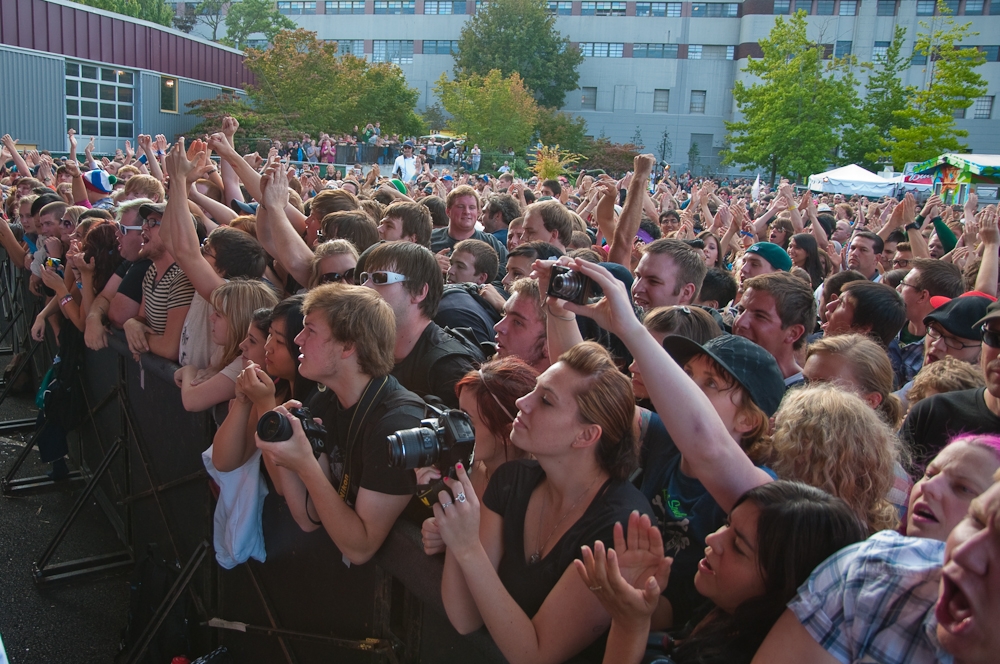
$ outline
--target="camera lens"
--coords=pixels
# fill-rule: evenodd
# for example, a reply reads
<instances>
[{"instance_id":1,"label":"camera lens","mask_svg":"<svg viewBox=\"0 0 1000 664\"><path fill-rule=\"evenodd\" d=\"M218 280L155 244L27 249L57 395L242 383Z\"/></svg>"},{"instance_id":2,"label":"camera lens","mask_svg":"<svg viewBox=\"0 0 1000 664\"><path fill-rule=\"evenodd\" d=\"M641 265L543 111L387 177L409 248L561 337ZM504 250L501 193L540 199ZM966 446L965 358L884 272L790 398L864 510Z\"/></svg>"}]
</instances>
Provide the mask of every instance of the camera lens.
<instances>
[{"instance_id":1,"label":"camera lens","mask_svg":"<svg viewBox=\"0 0 1000 664\"><path fill-rule=\"evenodd\" d=\"M398 431L388 436L389 450L389 467L412 469L425 467L435 464L439 457L440 451L436 432L429 428L421 427Z\"/></svg>"},{"instance_id":2,"label":"camera lens","mask_svg":"<svg viewBox=\"0 0 1000 664\"><path fill-rule=\"evenodd\" d=\"M562 274L557 275L552 278L553 291L557 292L560 298L568 300L575 300L582 291L583 286L582 281L576 273L571 272L567 272Z\"/></svg>"},{"instance_id":3,"label":"camera lens","mask_svg":"<svg viewBox=\"0 0 1000 664\"><path fill-rule=\"evenodd\" d=\"M281 414L270 410L259 419L257 427L257 433L261 440L268 442L279 442L287 440L292 436L292 429L288 420Z\"/></svg>"}]
</instances>

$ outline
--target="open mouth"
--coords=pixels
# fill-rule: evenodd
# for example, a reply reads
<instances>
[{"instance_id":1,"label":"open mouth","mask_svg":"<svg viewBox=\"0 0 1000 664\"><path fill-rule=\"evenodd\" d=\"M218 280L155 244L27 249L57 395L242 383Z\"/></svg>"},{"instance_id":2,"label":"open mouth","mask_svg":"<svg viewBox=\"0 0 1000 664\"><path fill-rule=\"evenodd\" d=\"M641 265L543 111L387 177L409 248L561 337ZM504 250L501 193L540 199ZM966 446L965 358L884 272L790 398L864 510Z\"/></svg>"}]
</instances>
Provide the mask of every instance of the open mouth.
<instances>
[{"instance_id":1,"label":"open mouth","mask_svg":"<svg viewBox=\"0 0 1000 664\"><path fill-rule=\"evenodd\" d=\"M935 515L925 504L919 502L913 507L912 514L915 520L934 523L939 523L939 519Z\"/></svg>"},{"instance_id":2,"label":"open mouth","mask_svg":"<svg viewBox=\"0 0 1000 664\"><path fill-rule=\"evenodd\" d=\"M967 597L957 584L945 574L942 577L942 590L935 609L935 614L940 626L953 635L958 635L971 629L974 621L973 612Z\"/></svg>"},{"instance_id":3,"label":"open mouth","mask_svg":"<svg viewBox=\"0 0 1000 664\"><path fill-rule=\"evenodd\" d=\"M714 574L714 571L710 563L708 562L707 557L700 559L698 564L698 568L701 572L710 574Z\"/></svg>"}]
</instances>

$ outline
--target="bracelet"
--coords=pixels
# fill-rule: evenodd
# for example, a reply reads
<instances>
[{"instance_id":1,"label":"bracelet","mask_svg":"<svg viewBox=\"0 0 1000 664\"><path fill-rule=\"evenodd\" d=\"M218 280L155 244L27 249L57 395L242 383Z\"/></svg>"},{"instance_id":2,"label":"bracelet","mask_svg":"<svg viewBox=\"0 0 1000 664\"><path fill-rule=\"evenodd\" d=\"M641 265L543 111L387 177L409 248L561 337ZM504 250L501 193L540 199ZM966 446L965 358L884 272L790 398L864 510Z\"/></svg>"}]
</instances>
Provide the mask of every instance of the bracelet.
<instances>
[{"instance_id":1,"label":"bracelet","mask_svg":"<svg viewBox=\"0 0 1000 664\"><path fill-rule=\"evenodd\" d=\"M551 311L551 305L546 305L546 309L548 314L553 317L560 320L567 321L572 321L576 319L576 315L572 314L568 317L559 316L555 314Z\"/></svg>"},{"instance_id":2,"label":"bracelet","mask_svg":"<svg viewBox=\"0 0 1000 664\"><path fill-rule=\"evenodd\" d=\"M68 303L72 301L73 297L71 294L67 294L61 298L59 302L59 306L62 307L66 305Z\"/></svg>"},{"instance_id":3,"label":"bracelet","mask_svg":"<svg viewBox=\"0 0 1000 664\"><path fill-rule=\"evenodd\" d=\"M309 494L306 490L305 499L305 503L304 505L305 509L305 513L310 522L314 525L322 525L322 521L313 520L308 510Z\"/></svg>"}]
</instances>

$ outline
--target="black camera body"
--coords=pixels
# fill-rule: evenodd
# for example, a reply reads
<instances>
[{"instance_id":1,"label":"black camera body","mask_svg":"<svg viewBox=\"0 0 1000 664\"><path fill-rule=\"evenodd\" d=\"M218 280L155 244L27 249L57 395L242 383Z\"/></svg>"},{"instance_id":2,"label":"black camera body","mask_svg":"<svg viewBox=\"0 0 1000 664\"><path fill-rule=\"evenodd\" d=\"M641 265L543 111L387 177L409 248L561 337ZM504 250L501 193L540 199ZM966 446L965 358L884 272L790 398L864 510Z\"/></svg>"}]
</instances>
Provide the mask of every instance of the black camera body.
<instances>
[{"instance_id":1,"label":"black camera body","mask_svg":"<svg viewBox=\"0 0 1000 664\"><path fill-rule=\"evenodd\" d=\"M288 440L292 435L292 427L288 419L278 412L269 411L260 418L257 425L257 434L261 440L268 442L280 442ZM307 407L291 408L289 413L299 419L302 424L303 430L312 448L314 456L318 458L325 448L325 438L327 434L325 427L315 421Z\"/></svg>"},{"instance_id":2,"label":"black camera body","mask_svg":"<svg viewBox=\"0 0 1000 664\"><path fill-rule=\"evenodd\" d=\"M394 432L388 438L389 467L415 469L434 465L442 472L442 478L431 484L417 485L416 495L428 508L438 501L438 494L442 491L450 491L443 481L443 477L457 479L456 464L461 463L470 469L474 459L475 431L469 416L461 410L437 408L428 404L427 408L437 416L421 420L421 426Z\"/></svg>"},{"instance_id":3,"label":"black camera body","mask_svg":"<svg viewBox=\"0 0 1000 664\"><path fill-rule=\"evenodd\" d=\"M578 304L582 305L587 303L593 291L593 283L591 279L582 273L572 270L565 266L554 265L551 269L551 273L547 295Z\"/></svg>"}]
</instances>

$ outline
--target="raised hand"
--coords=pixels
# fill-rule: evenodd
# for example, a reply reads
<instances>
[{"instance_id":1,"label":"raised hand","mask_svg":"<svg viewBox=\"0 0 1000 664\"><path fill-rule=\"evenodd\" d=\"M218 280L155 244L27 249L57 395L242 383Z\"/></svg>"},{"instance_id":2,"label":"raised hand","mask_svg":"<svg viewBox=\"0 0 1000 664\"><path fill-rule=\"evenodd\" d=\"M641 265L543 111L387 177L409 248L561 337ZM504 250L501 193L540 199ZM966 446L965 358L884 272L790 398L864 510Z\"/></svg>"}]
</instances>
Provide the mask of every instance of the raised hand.
<instances>
[{"instance_id":1,"label":"raised hand","mask_svg":"<svg viewBox=\"0 0 1000 664\"><path fill-rule=\"evenodd\" d=\"M288 193L287 178L283 176L284 167L275 160L269 160L268 164L263 173L260 182L262 197L260 204L265 210L278 209L284 209L288 201Z\"/></svg>"}]
</instances>

